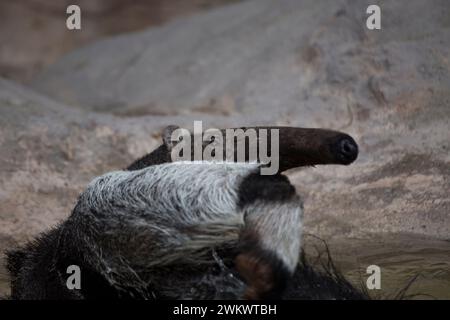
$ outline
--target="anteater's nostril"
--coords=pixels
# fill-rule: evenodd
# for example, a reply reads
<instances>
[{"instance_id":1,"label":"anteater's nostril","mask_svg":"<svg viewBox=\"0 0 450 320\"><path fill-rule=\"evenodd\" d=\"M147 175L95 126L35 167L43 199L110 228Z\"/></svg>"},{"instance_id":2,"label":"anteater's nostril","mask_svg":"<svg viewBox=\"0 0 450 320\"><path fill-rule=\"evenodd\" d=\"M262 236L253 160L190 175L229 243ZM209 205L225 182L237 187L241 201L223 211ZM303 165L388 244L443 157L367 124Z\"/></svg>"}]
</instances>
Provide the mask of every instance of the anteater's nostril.
<instances>
[{"instance_id":1,"label":"anteater's nostril","mask_svg":"<svg viewBox=\"0 0 450 320\"><path fill-rule=\"evenodd\" d=\"M339 143L339 151L338 151L340 156L345 163L349 163L353 161L357 158L358 152L358 147L354 140L350 138L343 138Z\"/></svg>"},{"instance_id":2,"label":"anteater's nostril","mask_svg":"<svg viewBox=\"0 0 450 320\"><path fill-rule=\"evenodd\" d=\"M341 142L342 151L341 149L341 151L345 154L349 154L353 153L355 149L354 145L353 145L347 140L345 140Z\"/></svg>"}]
</instances>

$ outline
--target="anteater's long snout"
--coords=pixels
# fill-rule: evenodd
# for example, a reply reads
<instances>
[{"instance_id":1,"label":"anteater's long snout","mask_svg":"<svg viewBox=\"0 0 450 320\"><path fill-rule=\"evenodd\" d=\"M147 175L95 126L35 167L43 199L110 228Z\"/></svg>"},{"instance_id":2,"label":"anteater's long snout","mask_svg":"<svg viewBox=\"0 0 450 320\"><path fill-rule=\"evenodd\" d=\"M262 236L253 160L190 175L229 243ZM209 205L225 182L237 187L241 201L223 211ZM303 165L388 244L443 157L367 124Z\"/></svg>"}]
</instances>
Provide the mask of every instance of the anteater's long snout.
<instances>
[{"instance_id":1,"label":"anteater's long snout","mask_svg":"<svg viewBox=\"0 0 450 320\"><path fill-rule=\"evenodd\" d=\"M265 126L263 127L242 127L233 129L240 129L241 132L256 131L258 150L261 142L270 150L270 155L271 161L277 157L279 166L277 171L280 172L293 168L308 166L332 164L347 165L355 161L358 155L358 146L354 139L349 135L345 133L333 130L314 128L283 127L277 126ZM164 144L151 153L136 161L127 168L130 170L138 170L150 165L173 161L171 155L173 144L170 139L173 131L177 129L177 126L168 126L163 132L163 140ZM244 143L245 149L243 161L253 161L251 154L249 145ZM277 141L272 141L272 130L278 130ZM229 151L224 143L223 155L227 155L227 160ZM239 161L237 155L237 148L234 149L234 161ZM195 157L194 146L191 150L192 160ZM221 132L224 137L227 135L226 129L222 129ZM261 154L258 154L258 161L267 160L267 157L261 160ZM191 139L193 145L196 139ZM277 146L271 145L276 142ZM206 145L203 145L203 152Z\"/></svg>"},{"instance_id":2,"label":"anteater's long snout","mask_svg":"<svg viewBox=\"0 0 450 320\"><path fill-rule=\"evenodd\" d=\"M341 132L332 130L315 128L277 127L267 127L267 129L279 129L279 141L280 171L298 167L330 164L347 165L355 161L358 155L358 146L354 139L348 134Z\"/></svg>"}]
</instances>

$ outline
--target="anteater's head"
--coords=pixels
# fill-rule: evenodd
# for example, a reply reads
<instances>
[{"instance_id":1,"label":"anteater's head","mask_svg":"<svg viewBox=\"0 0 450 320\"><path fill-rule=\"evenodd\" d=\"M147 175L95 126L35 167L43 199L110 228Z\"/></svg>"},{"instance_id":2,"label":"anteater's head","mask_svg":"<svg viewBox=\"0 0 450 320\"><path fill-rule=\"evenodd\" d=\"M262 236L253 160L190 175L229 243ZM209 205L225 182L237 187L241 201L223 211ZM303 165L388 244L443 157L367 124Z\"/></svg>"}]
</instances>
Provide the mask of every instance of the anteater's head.
<instances>
[{"instance_id":1,"label":"anteater's head","mask_svg":"<svg viewBox=\"0 0 450 320\"><path fill-rule=\"evenodd\" d=\"M298 167L330 164L347 165L355 161L358 155L358 146L354 139L347 134L336 131L324 129L268 126L266 127L243 127L233 129L241 129L245 133L252 131L256 132L256 138L258 146L262 137L266 137L269 154L272 149L272 139L271 130L278 130L278 150L279 172ZM163 132L163 144L158 149L132 164L129 168L130 170L139 169L150 165L172 161L171 154L173 148L180 142L179 140L173 141L173 132L179 128L176 126L167 126ZM245 135L244 139L245 153L245 161L252 160L249 156L249 136ZM219 131L222 135L224 140L223 147L223 153L225 158L226 150L226 128ZM195 140L191 134L192 152L191 158L195 161L194 154L194 142ZM208 144L209 139L203 142L203 151ZM237 147L235 149L234 161L237 161ZM235 138L235 146L237 145L239 138ZM258 161L260 156L258 152Z\"/></svg>"}]
</instances>

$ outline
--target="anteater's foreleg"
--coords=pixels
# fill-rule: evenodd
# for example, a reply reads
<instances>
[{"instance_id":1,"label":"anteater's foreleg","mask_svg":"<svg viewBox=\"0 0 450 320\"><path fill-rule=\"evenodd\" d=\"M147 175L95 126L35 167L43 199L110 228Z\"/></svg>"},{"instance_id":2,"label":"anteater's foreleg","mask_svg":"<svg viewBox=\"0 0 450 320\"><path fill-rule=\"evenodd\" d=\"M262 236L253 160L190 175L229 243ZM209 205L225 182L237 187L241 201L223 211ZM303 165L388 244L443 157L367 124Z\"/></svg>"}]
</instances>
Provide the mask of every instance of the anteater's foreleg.
<instances>
[{"instance_id":1,"label":"anteater's foreleg","mask_svg":"<svg viewBox=\"0 0 450 320\"><path fill-rule=\"evenodd\" d=\"M288 280L295 270L300 252L302 204L294 189L285 176L280 175L274 176L261 176L256 174L250 176L242 183L240 192L241 196L240 204L243 208L245 216L245 226L240 235L240 253L236 258L235 263L237 269L248 285L244 298L249 299L278 298L285 287Z\"/></svg>"}]
</instances>

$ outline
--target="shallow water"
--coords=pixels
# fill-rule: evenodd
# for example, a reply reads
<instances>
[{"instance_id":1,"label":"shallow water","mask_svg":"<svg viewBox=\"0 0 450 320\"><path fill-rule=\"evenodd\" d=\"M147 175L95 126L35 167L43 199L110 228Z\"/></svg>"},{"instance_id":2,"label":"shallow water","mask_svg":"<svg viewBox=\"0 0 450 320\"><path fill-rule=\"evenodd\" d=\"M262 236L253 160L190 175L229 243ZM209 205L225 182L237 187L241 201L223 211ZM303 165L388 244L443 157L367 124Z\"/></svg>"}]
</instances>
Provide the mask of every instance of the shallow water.
<instances>
[{"instance_id":1,"label":"shallow water","mask_svg":"<svg viewBox=\"0 0 450 320\"><path fill-rule=\"evenodd\" d=\"M406 293L406 298L417 299L450 299L450 241L442 241L420 238L411 236L393 237L380 236L369 239L356 239L326 240L335 263L345 276L354 284L358 286L364 286L367 278L366 269L368 265L378 265L381 269L381 289L367 290L372 297L382 299L393 298L399 290L403 289L415 276L419 275ZM305 235L306 251L311 260L317 255L317 251L324 252L324 243L311 236ZM9 291L9 282L4 266L4 256L0 256L0 296L8 295Z\"/></svg>"},{"instance_id":2,"label":"shallow water","mask_svg":"<svg viewBox=\"0 0 450 320\"><path fill-rule=\"evenodd\" d=\"M347 239L329 242L330 251L335 263L344 275L355 285L366 286L367 278L371 275L366 272L368 265L376 265L380 267L381 273L381 289L367 290L373 298L391 299L412 280L417 276L405 294L405 298L414 299L450 299L450 242L427 239L411 236L383 237L368 239ZM316 251L308 240L306 235L307 252ZM316 246L317 241L313 241Z\"/></svg>"}]
</instances>

